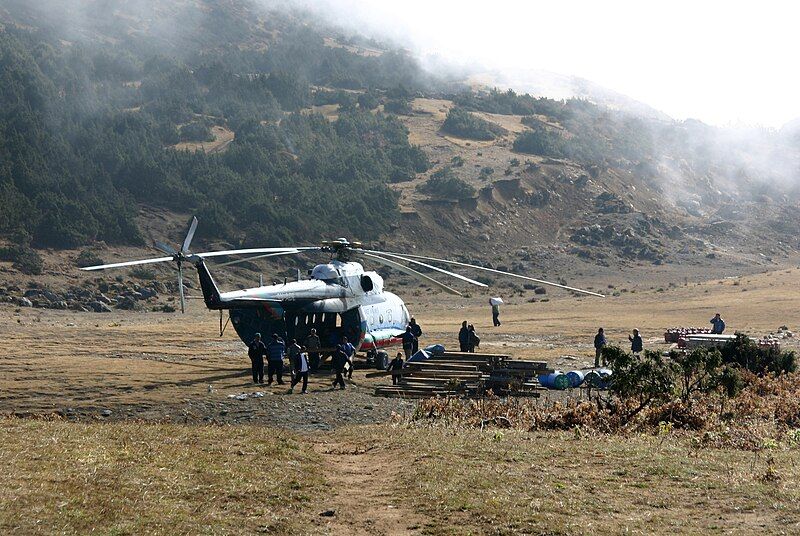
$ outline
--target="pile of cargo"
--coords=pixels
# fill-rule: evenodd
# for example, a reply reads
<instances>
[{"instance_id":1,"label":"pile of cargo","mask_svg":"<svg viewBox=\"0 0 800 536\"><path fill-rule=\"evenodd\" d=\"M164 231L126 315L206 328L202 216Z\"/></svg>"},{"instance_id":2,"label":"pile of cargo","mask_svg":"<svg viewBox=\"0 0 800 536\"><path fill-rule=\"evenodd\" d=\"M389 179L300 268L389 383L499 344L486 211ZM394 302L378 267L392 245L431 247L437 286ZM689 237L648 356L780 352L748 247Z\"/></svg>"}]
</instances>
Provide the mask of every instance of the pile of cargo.
<instances>
[{"instance_id":1,"label":"pile of cargo","mask_svg":"<svg viewBox=\"0 0 800 536\"><path fill-rule=\"evenodd\" d=\"M509 355L497 354L453 352L444 352L426 359L409 361L399 370L367 373L366 378L397 376L397 384L377 386L374 394L378 396L412 398L426 398L436 396L450 396L481 397L488 392L503 396L537 396L541 387L537 378L552 372L545 362L513 359Z\"/></svg>"},{"instance_id":2,"label":"pile of cargo","mask_svg":"<svg viewBox=\"0 0 800 536\"><path fill-rule=\"evenodd\" d=\"M581 387L603 389L607 389L610 384L612 376L612 370L607 368L596 368L588 371L582 370L574 370L565 373L557 370L545 375L539 376L539 383L544 387L550 389L561 390Z\"/></svg>"},{"instance_id":3,"label":"pile of cargo","mask_svg":"<svg viewBox=\"0 0 800 536\"><path fill-rule=\"evenodd\" d=\"M680 339L685 339L688 335L703 334L711 334L711 328L697 328L675 327L666 330L664 334L665 342L669 344L678 343Z\"/></svg>"}]
</instances>

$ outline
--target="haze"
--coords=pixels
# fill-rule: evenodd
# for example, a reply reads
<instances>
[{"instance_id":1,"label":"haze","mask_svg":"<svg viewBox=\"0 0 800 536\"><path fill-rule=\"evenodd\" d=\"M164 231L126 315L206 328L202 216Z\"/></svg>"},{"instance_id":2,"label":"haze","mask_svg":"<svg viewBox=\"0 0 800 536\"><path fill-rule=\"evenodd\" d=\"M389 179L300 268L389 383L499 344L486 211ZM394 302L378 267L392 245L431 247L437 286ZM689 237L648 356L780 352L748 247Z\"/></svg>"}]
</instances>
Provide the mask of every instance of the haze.
<instances>
[{"instance_id":1,"label":"haze","mask_svg":"<svg viewBox=\"0 0 800 536\"><path fill-rule=\"evenodd\" d=\"M800 72L795 68L796 28L800 8L789 2L662 1L658 2L569 0L556 2L519 2L500 0L489 3L452 0L388 2L379 0L328 0L306 4L336 16L338 22L396 40L424 58L433 56L473 68L510 70L539 69L582 77L651 105L677 119L696 118L715 125L760 125L776 128L800 116Z\"/></svg>"}]
</instances>

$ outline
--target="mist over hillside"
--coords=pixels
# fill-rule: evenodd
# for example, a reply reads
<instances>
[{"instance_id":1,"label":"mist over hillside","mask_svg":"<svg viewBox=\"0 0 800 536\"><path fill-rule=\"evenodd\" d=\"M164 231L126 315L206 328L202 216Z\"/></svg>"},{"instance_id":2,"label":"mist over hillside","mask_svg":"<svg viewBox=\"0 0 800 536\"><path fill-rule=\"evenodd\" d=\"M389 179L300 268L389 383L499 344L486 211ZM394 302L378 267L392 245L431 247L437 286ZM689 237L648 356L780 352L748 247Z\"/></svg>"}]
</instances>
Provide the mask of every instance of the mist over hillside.
<instances>
[{"instance_id":1,"label":"mist over hillside","mask_svg":"<svg viewBox=\"0 0 800 536\"><path fill-rule=\"evenodd\" d=\"M519 73L504 73L487 80L513 89L475 88L477 72L425 70L408 52L335 26L303 10L270 8L270 3L235 0L132 1L90 0L75 2L7 0L0 9L0 222L0 235L23 246L74 248L97 243L144 244L139 215L143 206L200 216L204 236L236 244L307 242L334 235L412 241L428 235L438 244L461 239L467 253L497 258L479 236L497 237L499 246L558 246L559 259L602 266L622 262L673 262L671 252L684 251L687 256L712 258L718 245L756 255L766 239L768 255L792 253L798 245L790 222L797 213L800 147L797 129L722 129L691 120L677 121L586 81L570 80L583 99L559 100L538 95ZM498 218L519 221L524 232L514 234L493 226ZM464 221L470 230L464 241Z\"/></svg>"}]
</instances>

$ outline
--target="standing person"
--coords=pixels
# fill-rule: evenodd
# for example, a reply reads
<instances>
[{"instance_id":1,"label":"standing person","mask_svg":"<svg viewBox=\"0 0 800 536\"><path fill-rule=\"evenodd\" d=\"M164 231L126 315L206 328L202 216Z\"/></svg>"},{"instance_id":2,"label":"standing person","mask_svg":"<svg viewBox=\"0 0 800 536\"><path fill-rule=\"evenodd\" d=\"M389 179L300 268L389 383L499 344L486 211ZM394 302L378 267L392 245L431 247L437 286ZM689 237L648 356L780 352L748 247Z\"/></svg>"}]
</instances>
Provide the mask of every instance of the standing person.
<instances>
[{"instance_id":1,"label":"standing person","mask_svg":"<svg viewBox=\"0 0 800 536\"><path fill-rule=\"evenodd\" d=\"M346 364L348 360L347 356L342 346L343 345L338 345L335 350L332 357L332 366L335 372L336 377L333 383L333 388L335 388L338 384L343 391L346 388L343 375L346 370Z\"/></svg>"},{"instance_id":2,"label":"standing person","mask_svg":"<svg viewBox=\"0 0 800 536\"><path fill-rule=\"evenodd\" d=\"M290 371L291 377L290 381L293 382L295 372L294 363L297 356L300 352L300 345L298 344L296 339L291 339L289 344L286 349L286 355L290 367Z\"/></svg>"},{"instance_id":3,"label":"standing person","mask_svg":"<svg viewBox=\"0 0 800 536\"><path fill-rule=\"evenodd\" d=\"M599 368L603 348L606 346L607 342L606 338L604 334L604 330L601 326L598 331L594 338L595 358L594 366ZM606 361L604 357L602 358L603 366L606 366Z\"/></svg>"},{"instance_id":4,"label":"standing person","mask_svg":"<svg viewBox=\"0 0 800 536\"><path fill-rule=\"evenodd\" d=\"M493 327L497 327L501 325L499 318L500 313L499 308L500 303L495 298L490 299L490 303L492 311Z\"/></svg>"},{"instance_id":5,"label":"standing person","mask_svg":"<svg viewBox=\"0 0 800 536\"><path fill-rule=\"evenodd\" d=\"M462 322L462 325L458 335L458 338L461 352L469 352L469 331L466 319L465 321Z\"/></svg>"},{"instance_id":6,"label":"standing person","mask_svg":"<svg viewBox=\"0 0 800 536\"><path fill-rule=\"evenodd\" d=\"M347 373L348 379L352 379L353 369L353 358L355 354L356 350L354 346L350 343L348 341L347 337L342 337L342 341L339 347L342 350L346 357L346 361L347 365L345 368Z\"/></svg>"},{"instance_id":7,"label":"standing person","mask_svg":"<svg viewBox=\"0 0 800 536\"><path fill-rule=\"evenodd\" d=\"M402 341L402 345L406 360L407 360L414 354L413 350L417 339L414 335L412 331L412 327L410 325L406 327L406 330L400 337Z\"/></svg>"},{"instance_id":8,"label":"standing person","mask_svg":"<svg viewBox=\"0 0 800 536\"><path fill-rule=\"evenodd\" d=\"M398 352L396 356L389 364L386 371L393 371L402 370L404 362L402 353ZM392 374L392 384L396 386L400 378L398 375Z\"/></svg>"},{"instance_id":9,"label":"standing person","mask_svg":"<svg viewBox=\"0 0 800 536\"><path fill-rule=\"evenodd\" d=\"M412 317L409 323L412 332L415 337L413 350L412 351L412 355L416 353L419 349L419 339L422 335L422 329L416 321L414 317Z\"/></svg>"},{"instance_id":10,"label":"standing person","mask_svg":"<svg viewBox=\"0 0 800 536\"><path fill-rule=\"evenodd\" d=\"M298 383L302 380L302 394L306 394L308 381L309 367L308 355L305 347L300 347L299 353L297 352L293 361L292 360L292 365L294 372L289 392L292 393L295 386Z\"/></svg>"},{"instance_id":11,"label":"standing person","mask_svg":"<svg viewBox=\"0 0 800 536\"><path fill-rule=\"evenodd\" d=\"M319 367L320 361L320 356L321 342L316 330L317 329L312 328L309 335L305 338L304 344L308 351L309 363L311 370L315 370Z\"/></svg>"},{"instance_id":12,"label":"standing person","mask_svg":"<svg viewBox=\"0 0 800 536\"><path fill-rule=\"evenodd\" d=\"M468 343L468 352L473 353L475 352L475 348L479 346L480 338L477 334L473 325L470 324L468 327L469 342Z\"/></svg>"},{"instance_id":13,"label":"standing person","mask_svg":"<svg viewBox=\"0 0 800 536\"><path fill-rule=\"evenodd\" d=\"M643 341L638 329L633 329L633 335L628 337L631 344L631 352L635 354L642 352L643 348Z\"/></svg>"},{"instance_id":14,"label":"standing person","mask_svg":"<svg viewBox=\"0 0 800 536\"><path fill-rule=\"evenodd\" d=\"M254 339L248 347L248 354L251 361L251 366L253 379L253 383L264 384L264 357L267 353L267 348L261 339L261 334L256 332Z\"/></svg>"},{"instance_id":15,"label":"standing person","mask_svg":"<svg viewBox=\"0 0 800 536\"><path fill-rule=\"evenodd\" d=\"M277 382L280 386L284 384L282 376L283 374L283 360L285 356L285 344L276 333L272 335L272 340L267 347L268 365L268 378L267 385L271 385L273 381L273 377L277 374Z\"/></svg>"},{"instance_id":16,"label":"standing person","mask_svg":"<svg viewBox=\"0 0 800 536\"><path fill-rule=\"evenodd\" d=\"M726 326L724 321L721 317L720 313L716 313L716 315L709 321L712 325L712 334L722 334L724 331Z\"/></svg>"}]
</instances>

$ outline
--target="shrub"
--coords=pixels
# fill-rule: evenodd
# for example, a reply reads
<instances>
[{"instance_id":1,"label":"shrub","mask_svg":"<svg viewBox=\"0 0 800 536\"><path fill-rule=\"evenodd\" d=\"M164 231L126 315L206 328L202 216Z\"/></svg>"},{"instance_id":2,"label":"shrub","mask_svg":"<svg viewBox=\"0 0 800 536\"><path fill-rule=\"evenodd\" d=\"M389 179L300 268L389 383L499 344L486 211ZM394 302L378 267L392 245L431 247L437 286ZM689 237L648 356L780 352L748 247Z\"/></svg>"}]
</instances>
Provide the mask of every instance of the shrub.
<instances>
[{"instance_id":1,"label":"shrub","mask_svg":"<svg viewBox=\"0 0 800 536\"><path fill-rule=\"evenodd\" d=\"M403 99L391 99L386 102L384 106L384 111L388 113L392 113L400 115L408 115L412 114L412 110L411 105L409 100Z\"/></svg>"},{"instance_id":2,"label":"shrub","mask_svg":"<svg viewBox=\"0 0 800 536\"><path fill-rule=\"evenodd\" d=\"M459 107L455 107L450 109L446 118L441 128L443 132L464 138L486 141L494 140L505 131L502 128L476 116L469 112Z\"/></svg>"},{"instance_id":3,"label":"shrub","mask_svg":"<svg viewBox=\"0 0 800 536\"><path fill-rule=\"evenodd\" d=\"M80 253L76 259L76 265L81 268L98 265L104 264L104 262L96 253L92 251L87 249L80 252Z\"/></svg>"},{"instance_id":4,"label":"shrub","mask_svg":"<svg viewBox=\"0 0 800 536\"><path fill-rule=\"evenodd\" d=\"M208 125L200 121L195 121L180 127L180 137L181 141L200 142L213 141L214 137L211 130Z\"/></svg>"},{"instance_id":5,"label":"shrub","mask_svg":"<svg viewBox=\"0 0 800 536\"><path fill-rule=\"evenodd\" d=\"M380 100L377 94L369 91L360 95L357 100L359 107L365 110L372 110L376 108L380 104Z\"/></svg>"},{"instance_id":6,"label":"shrub","mask_svg":"<svg viewBox=\"0 0 800 536\"><path fill-rule=\"evenodd\" d=\"M43 261L41 257L35 250L28 246L20 245L14 245L8 247L0 248L0 260L11 261L13 267L22 273L28 275L40 275L43 270Z\"/></svg>"},{"instance_id":7,"label":"shrub","mask_svg":"<svg viewBox=\"0 0 800 536\"><path fill-rule=\"evenodd\" d=\"M150 267L146 266L136 266L130 270L130 275L135 278L142 280L156 280L156 273L154 269Z\"/></svg>"},{"instance_id":8,"label":"shrub","mask_svg":"<svg viewBox=\"0 0 800 536\"><path fill-rule=\"evenodd\" d=\"M444 199L464 199L474 197L476 192L474 188L463 180L454 176L448 171L443 171L450 168L445 168L433 174L429 180L418 187L420 191L434 197Z\"/></svg>"},{"instance_id":9,"label":"shrub","mask_svg":"<svg viewBox=\"0 0 800 536\"><path fill-rule=\"evenodd\" d=\"M560 135L540 126L536 126L519 134L513 143L513 149L515 152L553 157L560 157L564 156L564 140Z\"/></svg>"}]
</instances>

